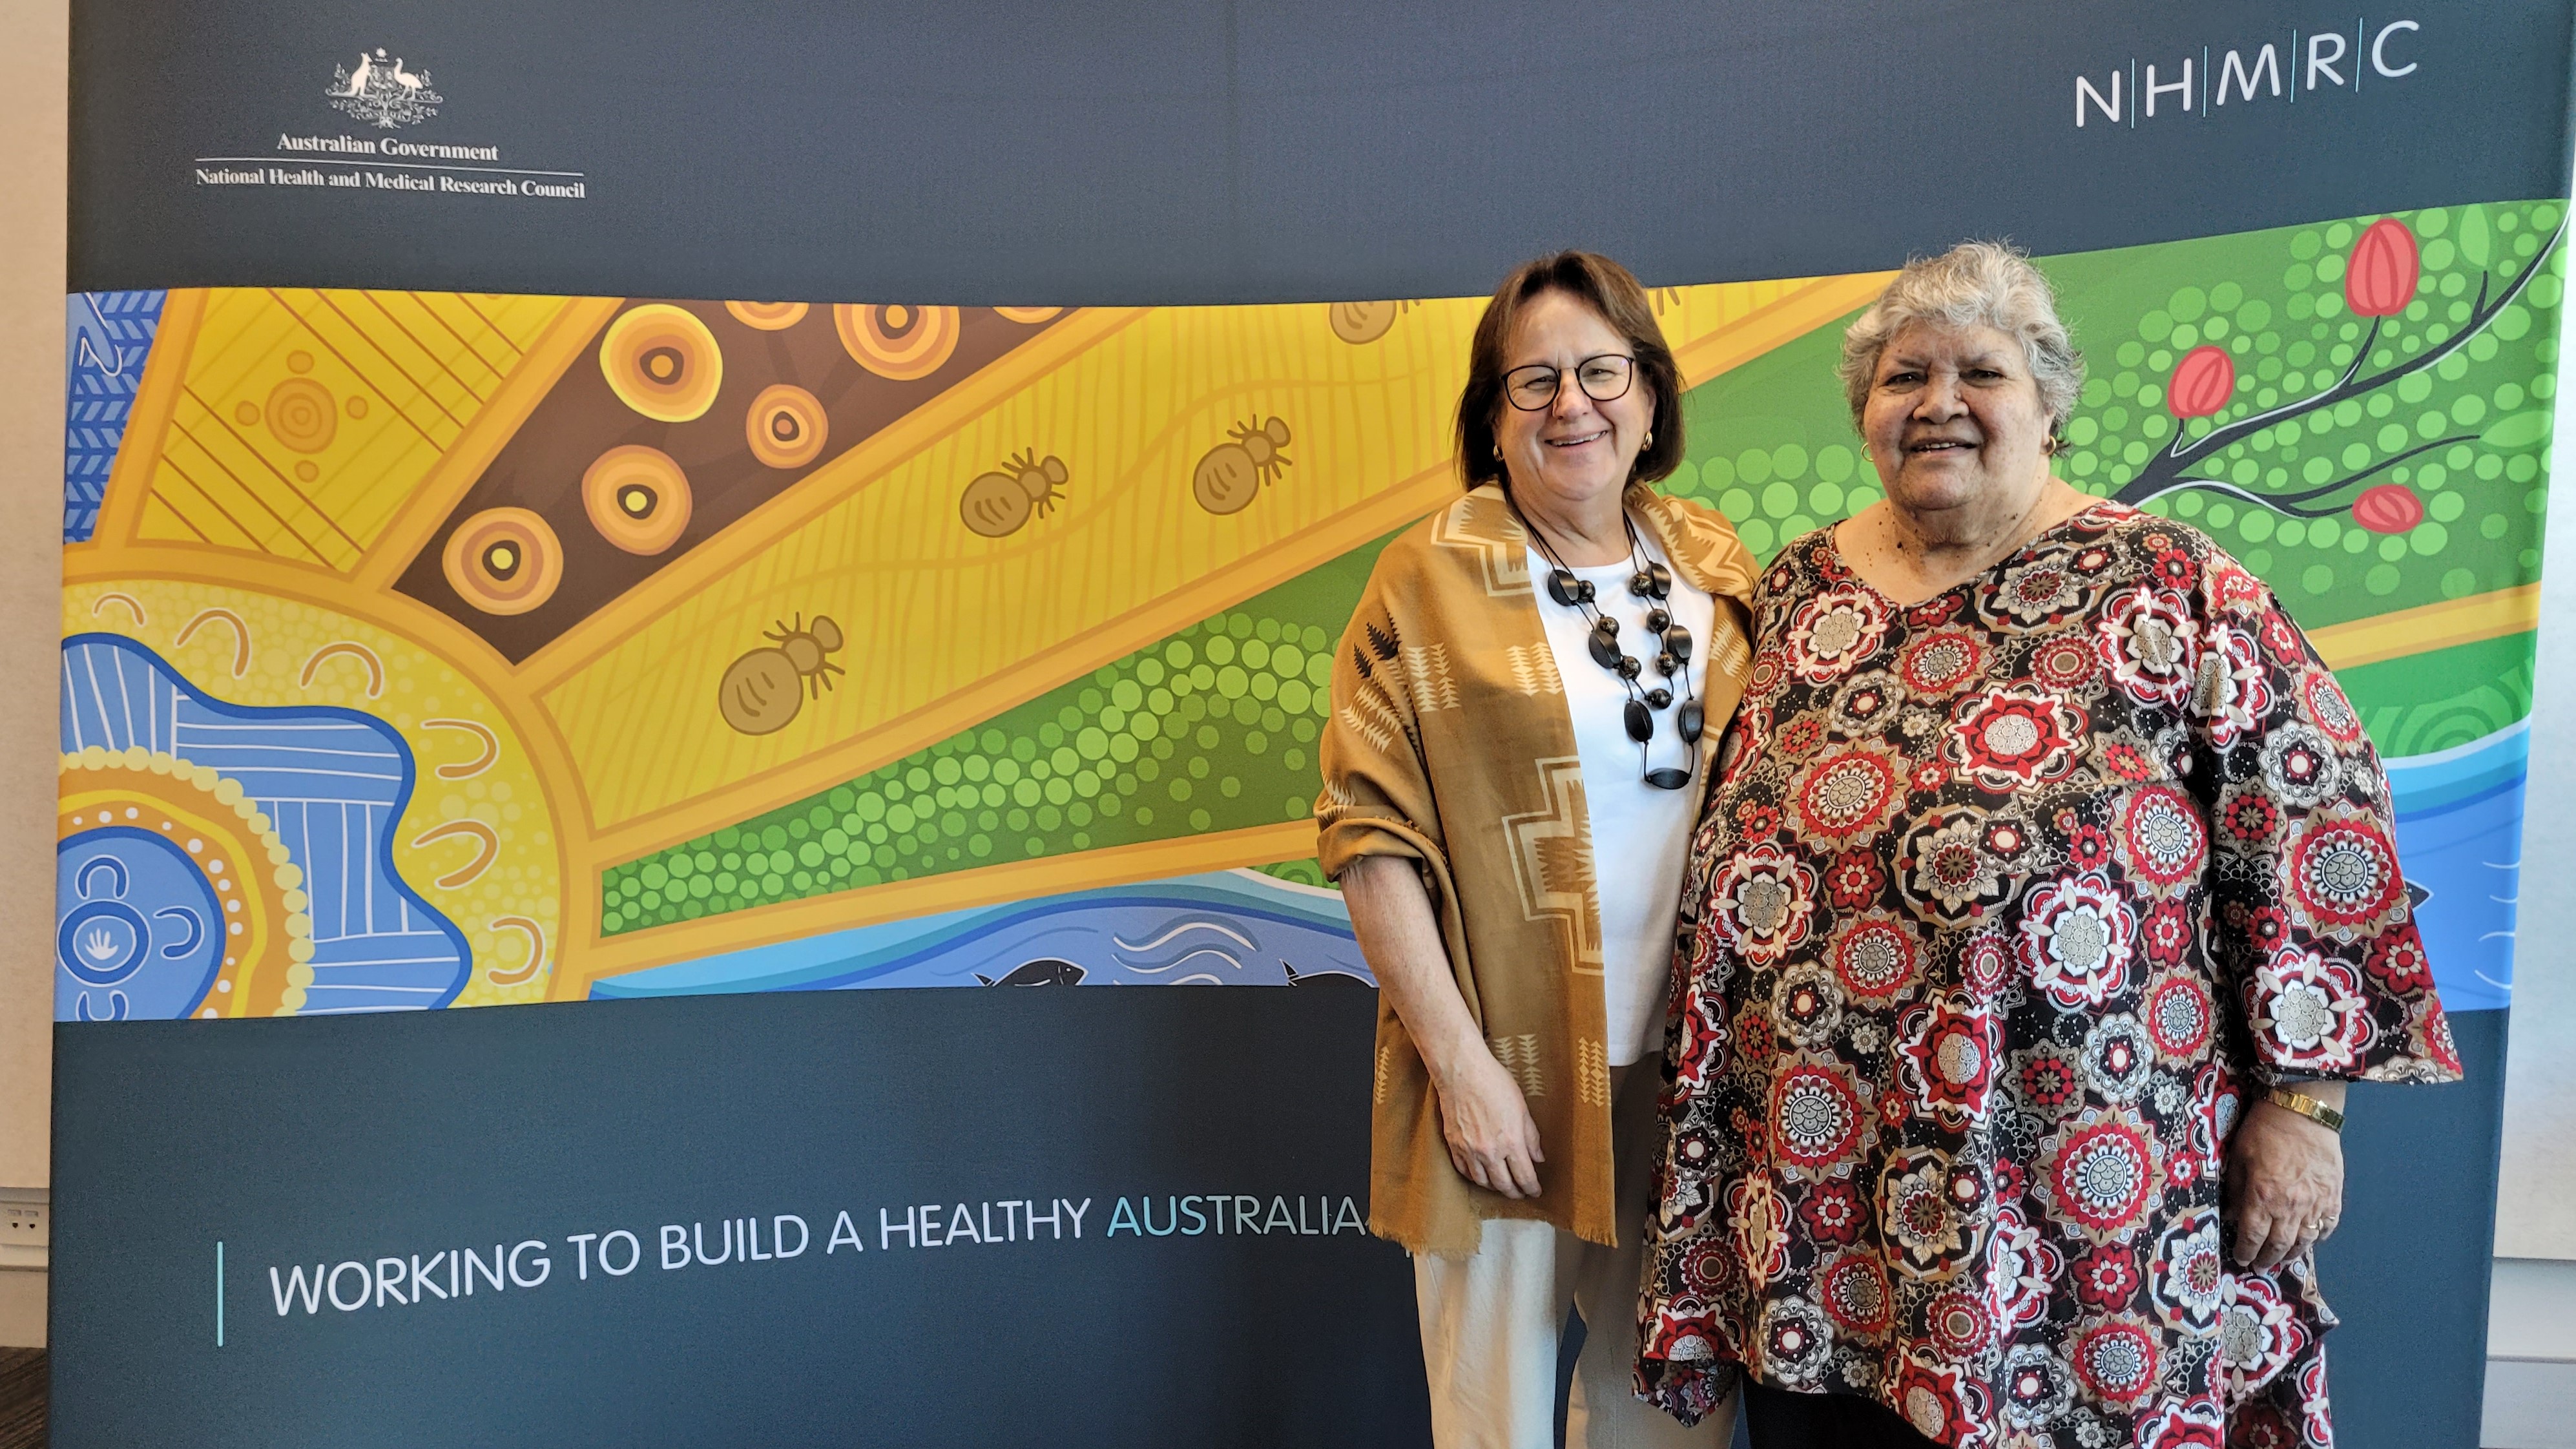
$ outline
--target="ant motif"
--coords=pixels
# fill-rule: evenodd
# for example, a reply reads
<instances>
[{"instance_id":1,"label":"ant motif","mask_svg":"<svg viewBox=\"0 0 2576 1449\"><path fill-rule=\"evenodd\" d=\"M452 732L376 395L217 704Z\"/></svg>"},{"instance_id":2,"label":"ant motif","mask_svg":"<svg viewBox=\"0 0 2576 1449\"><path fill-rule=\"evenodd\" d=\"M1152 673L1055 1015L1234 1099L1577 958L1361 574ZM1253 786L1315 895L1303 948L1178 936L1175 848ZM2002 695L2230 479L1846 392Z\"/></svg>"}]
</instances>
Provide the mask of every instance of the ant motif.
<instances>
[{"instance_id":1,"label":"ant motif","mask_svg":"<svg viewBox=\"0 0 2576 1449\"><path fill-rule=\"evenodd\" d=\"M847 672L827 659L846 643L840 629L828 616L817 615L808 627L800 612L793 623L784 621L762 634L775 645L756 648L741 655L727 668L719 687L719 711L727 724L745 735L764 735L782 728L796 717L808 692L817 697L835 675Z\"/></svg>"},{"instance_id":2,"label":"ant motif","mask_svg":"<svg viewBox=\"0 0 2576 1449\"><path fill-rule=\"evenodd\" d=\"M1262 483L1275 480L1279 471L1292 461L1279 451L1291 441L1291 430L1282 418L1271 416L1266 422L1252 421L1230 431L1233 441L1216 445L1199 462L1194 473L1193 492L1200 505L1214 515L1237 513L1250 504Z\"/></svg>"},{"instance_id":3,"label":"ant motif","mask_svg":"<svg viewBox=\"0 0 2576 1449\"><path fill-rule=\"evenodd\" d=\"M1070 473L1060 458L1051 455L1039 461L1032 447L1005 462L1003 469L978 475L966 486L960 501L961 517L970 531L988 538L1001 538L1019 530L1034 516L1045 517L1059 500Z\"/></svg>"}]
</instances>

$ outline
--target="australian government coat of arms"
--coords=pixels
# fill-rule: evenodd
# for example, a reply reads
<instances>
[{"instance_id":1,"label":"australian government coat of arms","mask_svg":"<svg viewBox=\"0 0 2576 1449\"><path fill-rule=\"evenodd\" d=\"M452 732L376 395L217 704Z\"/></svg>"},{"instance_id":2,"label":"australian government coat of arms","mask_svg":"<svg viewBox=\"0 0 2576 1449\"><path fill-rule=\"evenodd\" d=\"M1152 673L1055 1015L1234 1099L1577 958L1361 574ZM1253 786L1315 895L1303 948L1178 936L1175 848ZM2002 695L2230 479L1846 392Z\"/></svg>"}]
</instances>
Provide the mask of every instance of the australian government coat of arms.
<instances>
[{"instance_id":1,"label":"australian government coat of arms","mask_svg":"<svg viewBox=\"0 0 2576 1449\"><path fill-rule=\"evenodd\" d=\"M362 51L355 67L336 67L333 83L326 94L334 108L358 120L389 130L412 125L435 115L443 98L431 88L427 70L408 70L402 57L389 57L381 46L372 52Z\"/></svg>"}]
</instances>

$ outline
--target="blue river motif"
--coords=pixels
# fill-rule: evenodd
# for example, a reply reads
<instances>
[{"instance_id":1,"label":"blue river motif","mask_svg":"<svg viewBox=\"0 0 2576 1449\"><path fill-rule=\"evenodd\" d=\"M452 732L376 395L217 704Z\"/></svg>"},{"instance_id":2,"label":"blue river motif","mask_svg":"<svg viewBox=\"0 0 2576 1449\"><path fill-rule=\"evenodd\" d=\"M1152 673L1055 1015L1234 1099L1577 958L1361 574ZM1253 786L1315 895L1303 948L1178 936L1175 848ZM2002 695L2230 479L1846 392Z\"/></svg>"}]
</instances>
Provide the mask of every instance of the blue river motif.
<instances>
[{"instance_id":1,"label":"blue river motif","mask_svg":"<svg viewBox=\"0 0 2576 1449\"><path fill-rule=\"evenodd\" d=\"M889 922L639 971L593 983L593 1000L721 992L976 985L1283 985L1374 988L1338 893L1246 870L1201 874Z\"/></svg>"},{"instance_id":2,"label":"blue river motif","mask_svg":"<svg viewBox=\"0 0 2576 1449\"><path fill-rule=\"evenodd\" d=\"M410 750L390 724L355 710L325 706L242 707L209 698L148 647L117 634L74 635L62 643L60 749L144 749L217 770L266 813L304 879L314 952L302 1016L423 1009L447 1006L468 980L472 957L463 934L400 879L392 860L392 833L411 795L417 774ZM202 872L175 844L148 831L104 826L73 834L57 847L57 1019L168 1018L186 1014L203 1000L221 962L223 925Z\"/></svg>"},{"instance_id":3,"label":"blue river motif","mask_svg":"<svg viewBox=\"0 0 2576 1449\"><path fill-rule=\"evenodd\" d=\"M2427 893L2416 913L2444 1007L2453 1012L2501 1009L2510 1006L2514 939L2529 731L2526 720L2478 740L2438 753L2385 760L2397 814L2397 840L2402 869L2409 883Z\"/></svg>"}]
</instances>

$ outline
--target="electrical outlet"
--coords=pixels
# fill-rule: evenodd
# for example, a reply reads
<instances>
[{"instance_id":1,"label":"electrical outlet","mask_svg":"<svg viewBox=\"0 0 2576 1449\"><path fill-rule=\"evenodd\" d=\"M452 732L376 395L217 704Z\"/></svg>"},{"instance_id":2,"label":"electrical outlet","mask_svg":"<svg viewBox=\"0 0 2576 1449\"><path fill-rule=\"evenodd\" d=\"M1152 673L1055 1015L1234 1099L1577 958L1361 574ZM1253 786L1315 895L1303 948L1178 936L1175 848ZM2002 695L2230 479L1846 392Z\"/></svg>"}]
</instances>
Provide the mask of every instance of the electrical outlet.
<instances>
[{"instance_id":1,"label":"electrical outlet","mask_svg":"<svg viewBox=\"0 0 2576 1449\"><path fill-rule=\"evenodd\" d=\"M0 1268L24 1268L43 1269L48 1267L51 1217L48 1194L41 1190L0 1189Z\"/></svg>"}]
</instances>

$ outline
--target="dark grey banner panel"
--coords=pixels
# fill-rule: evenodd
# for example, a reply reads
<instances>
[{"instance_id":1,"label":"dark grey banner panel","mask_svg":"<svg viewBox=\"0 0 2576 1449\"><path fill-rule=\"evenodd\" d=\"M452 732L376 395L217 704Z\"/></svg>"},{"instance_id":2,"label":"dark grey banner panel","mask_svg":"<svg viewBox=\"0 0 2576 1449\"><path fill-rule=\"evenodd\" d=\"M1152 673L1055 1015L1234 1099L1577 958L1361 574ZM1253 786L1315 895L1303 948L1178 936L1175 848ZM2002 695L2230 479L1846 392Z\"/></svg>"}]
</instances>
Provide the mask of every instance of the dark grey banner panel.
<instances>
[{"instance_id":1,"label":"dark grey banner panel","mask_svg":"<svg viewBox=\"0 0 2576 1449\"><path fill-rule=\"evenodd\" d=\"M2379 11L2306 3L1966 0L1902 7L1848 0L1789 7L1742 0L1616 0L1577 11L1532 0L1390 5L1378 0L1243 0L1230 4L701 5L302 0L75 0L71 286L78 289L274 284L959 303L1210 303L1474 294L1532 252L1577 244L1620 254L1651 281L1678 283L1870 269L1974 233L2061 252L2426 205L2563 194L2571 9L2561 0L2477 0Z\"/></svg>"},{"instance_id":2,"label":"dark grey banner panel","mask_svg":"<svg viewBox=\"0 0 2576 1449\"><path fill-rule=\"evenodd\" d=\"M724 997L294 1020L66 1025L57 1030L55 1282L52 1328L55 1445L681 1446L742 1445L1398 1445L1428 1443L1427 1403L1407 1259L1363 1230L1374 992L1347 990L1028 990L995 988Z\"/></svg>"}]
</instances>

